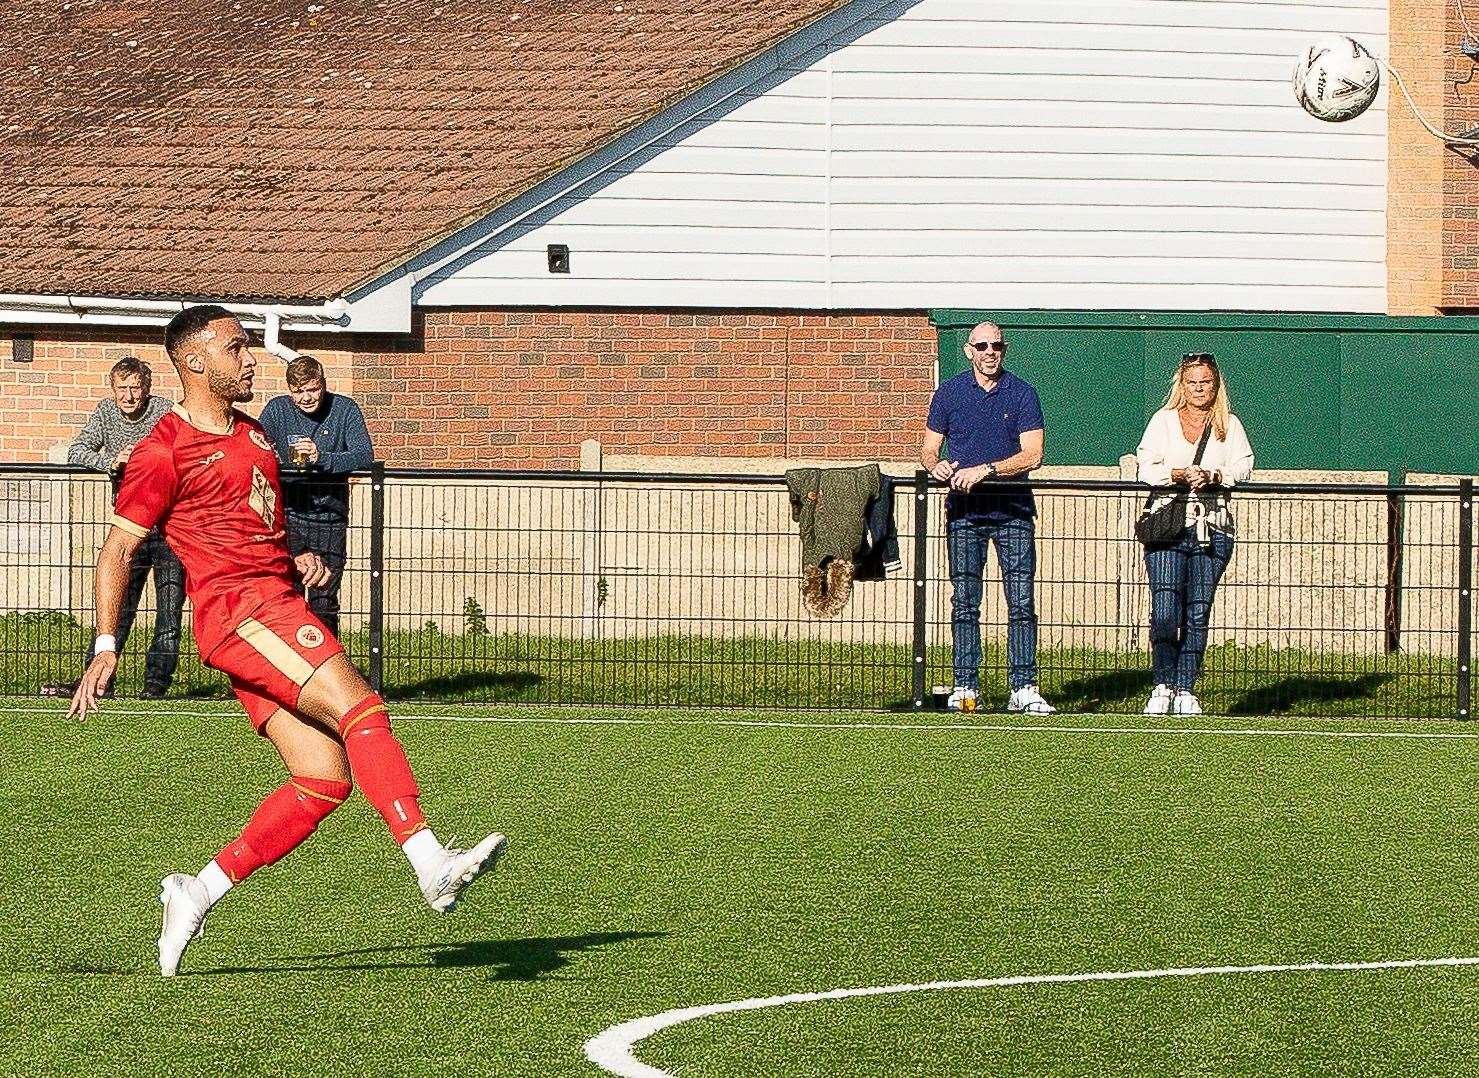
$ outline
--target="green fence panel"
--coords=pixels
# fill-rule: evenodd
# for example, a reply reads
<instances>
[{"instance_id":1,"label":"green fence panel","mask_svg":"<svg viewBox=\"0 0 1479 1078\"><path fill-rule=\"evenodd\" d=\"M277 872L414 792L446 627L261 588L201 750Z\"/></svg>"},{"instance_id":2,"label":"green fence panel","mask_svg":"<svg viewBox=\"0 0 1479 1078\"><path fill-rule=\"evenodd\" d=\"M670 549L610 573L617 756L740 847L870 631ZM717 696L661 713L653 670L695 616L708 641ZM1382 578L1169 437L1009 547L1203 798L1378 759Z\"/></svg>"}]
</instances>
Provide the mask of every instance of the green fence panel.
<instances>
[{"instance_id":1,"label":"green fence panel","mask_svg":"<svg viewBox=\"0 0 1479 1078\"><path fill-rule=\"evenodd\" d=\"M1111 465L1136 446L1147 418L1163 401L1180 356L1190 351L1212 351L1227 375L1234 407L1247 427L1261 467L1479 473L1479 440L1471 432L1479 391L1479 317L1410 318L1345 315L1265 315L1222 313L940 310L931 313L938 330L939 376L942 380L966 368L963 343L976 322L990 319L1001 325L1010 342L1009 366L1038 387L1048 427L1046 459L1049 464Z\"/></svg>"},{"instance_id":2,"label":"green fence panel","mask_svg":"<svg viewBox=\"0 0 1479 1078\"><path fill-rule=\"evenodd\" d=\"M1479 473L1479 439L1475 432L1475 415L1479 400L1479 337L1451 334L1413 333L1347 333L1341 335L1343 357L1341 455L1349 467L1379 469L1402 467L1410 471L1467 474Z\"/></svg>"}]
</instances>

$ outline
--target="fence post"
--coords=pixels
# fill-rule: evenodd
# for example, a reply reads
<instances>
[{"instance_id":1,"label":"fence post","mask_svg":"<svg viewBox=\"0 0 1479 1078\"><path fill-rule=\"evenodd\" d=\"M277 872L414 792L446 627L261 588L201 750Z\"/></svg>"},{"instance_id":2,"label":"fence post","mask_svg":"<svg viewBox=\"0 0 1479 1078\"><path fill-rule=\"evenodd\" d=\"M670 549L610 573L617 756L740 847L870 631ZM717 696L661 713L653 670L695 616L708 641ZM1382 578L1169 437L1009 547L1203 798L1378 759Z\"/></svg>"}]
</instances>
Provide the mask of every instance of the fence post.
<instances>
[{"instance_id":1,"label":"fence post","mask_svg":"<svg viewBox=\"0 0 1479 1078\"><path fill-rule=\"evenodd\" d=\"M1401 646L1402 585L1405 507L1404 496L1389 492L1386 496L1387 510L1387 539L1385 573L1385 650L1389 655L1398 652ZM1405 484L1406 472L1389 474L1389 481L1400 473L1399 484Z\"/></svg>"},{"instance_id":2,"label":"fence post","mask_svg":"<svg viewBox=\"0 0 1479 1078\"><path fill-rule=\"evenodd\" d=\"M1472 585L1474 549L1473 540L1473 496L1474 484L1471 478L1460 480L1458 543L1458 682L1457 687L1458 719L1471 718L1472 614Z\"/></svg>"},{"instance_id":3,"label":"fence post","mask_svg":"<svg viewBox=\"0 0 1479 1078\"><path fill-rule=\"evenodd\" d=\"M385 466L382 460L374 460L371 465L370 574L369 603L369 678L372 689L377 693L383 693L384 566L385 482Z\"/></svg>"},{"instance_id":4,"label":"fence post","mask_svg":"<svg viewBox=\"0 0 1479 1078\"><path fill-rule=\"evenodd\" d=\"M914 550L913 659L912 680L914 709L923 709L925 704L926 676L928 537L928 493L929 473L922 469L916 471L914 487Z\"/></svg>"}]
</instances>

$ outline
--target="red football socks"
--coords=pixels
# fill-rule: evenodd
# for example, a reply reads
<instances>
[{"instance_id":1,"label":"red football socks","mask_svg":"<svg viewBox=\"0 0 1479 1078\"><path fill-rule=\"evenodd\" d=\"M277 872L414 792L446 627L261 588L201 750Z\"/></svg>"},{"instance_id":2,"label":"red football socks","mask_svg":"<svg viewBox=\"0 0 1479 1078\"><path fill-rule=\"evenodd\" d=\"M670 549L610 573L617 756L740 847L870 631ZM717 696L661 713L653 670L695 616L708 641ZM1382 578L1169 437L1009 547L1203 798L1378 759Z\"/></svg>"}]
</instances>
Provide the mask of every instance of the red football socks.
<instances>
[{"instance_id":1,"label":"red football socks","mask_svg":"<svg viewBox=\"0 0 1479 1078\"><path fill-rule=\"evenodd\" d=\"M294 777L261 802L239 838L227 846L214 860L233 884L239 883L257 869L280 860L309 837L320 822L347 798L352 788L348 782L300 777Z\"/></svg>"},{"instance_id":2,"label":"red football socks","mask_svg":"<svg viewBox=\"0 0 1479 1078\"><path fill-rule=\"evenodd\" d=\"M385 820L397 842L402 843L427 825L417 800L419 791L402 746L391 732L386 704L378 694L371 694L352 707L339 722L339 733L344 742L352 774L362 792Z\"/></svg>"}]
</instances>

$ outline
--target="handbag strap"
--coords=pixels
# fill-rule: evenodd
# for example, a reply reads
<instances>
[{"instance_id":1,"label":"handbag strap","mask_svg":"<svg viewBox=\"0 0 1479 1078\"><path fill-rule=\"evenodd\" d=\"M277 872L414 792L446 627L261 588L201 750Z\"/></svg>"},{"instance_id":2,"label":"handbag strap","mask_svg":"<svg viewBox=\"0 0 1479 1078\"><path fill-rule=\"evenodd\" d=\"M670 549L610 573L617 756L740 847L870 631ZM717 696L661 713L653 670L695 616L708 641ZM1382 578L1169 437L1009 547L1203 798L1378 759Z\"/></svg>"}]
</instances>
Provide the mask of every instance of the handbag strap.
<instances>
[{"instance_id":1,"label":"handbag strap","mask_svg":"<svg viewBox=\"0 0 1479 1078\"><path fill-rule=\"evenodd\" d=\"M1193 468L1200 466L1204 451L1208 442L1211 431L1211 422L1209 416L1201 436L1197 445L1195 455L1192 464Z\"/></svg>"}]
</instances>

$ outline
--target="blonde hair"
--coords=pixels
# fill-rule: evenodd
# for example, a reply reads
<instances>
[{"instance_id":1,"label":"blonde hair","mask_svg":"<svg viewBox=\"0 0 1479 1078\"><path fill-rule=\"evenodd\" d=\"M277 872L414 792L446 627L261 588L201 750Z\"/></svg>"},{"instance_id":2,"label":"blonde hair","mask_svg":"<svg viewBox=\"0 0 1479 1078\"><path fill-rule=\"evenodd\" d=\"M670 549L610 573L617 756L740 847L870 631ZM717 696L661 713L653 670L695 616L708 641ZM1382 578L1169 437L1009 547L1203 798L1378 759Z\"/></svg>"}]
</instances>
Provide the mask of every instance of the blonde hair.
<instances>
[{"instance_id":1,"label":"blonde hair","mask_svg":"<svg viewBox=\"0 0 1479 1078\"><path fill-rule=\"evenodd\" d=\"M1163 404L1162 408L1178 411L1189 402L1183 382L1184 373L1194 367L1204 366L1212 371L1216 380L1216 390L1209 418L1218 441L1225 440L1231 413L1230 399L1224 378L1213 356L1209 353L1192 353L1183 357L1172 376L1170 390Z\"/></svg>"}]
</instances>

